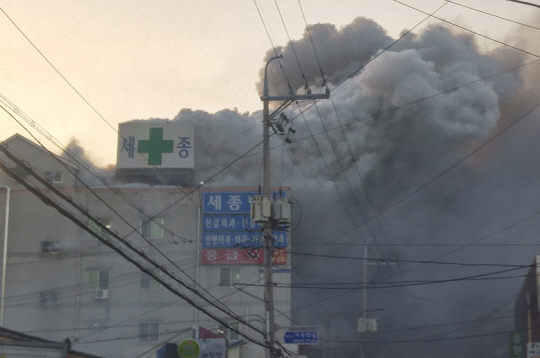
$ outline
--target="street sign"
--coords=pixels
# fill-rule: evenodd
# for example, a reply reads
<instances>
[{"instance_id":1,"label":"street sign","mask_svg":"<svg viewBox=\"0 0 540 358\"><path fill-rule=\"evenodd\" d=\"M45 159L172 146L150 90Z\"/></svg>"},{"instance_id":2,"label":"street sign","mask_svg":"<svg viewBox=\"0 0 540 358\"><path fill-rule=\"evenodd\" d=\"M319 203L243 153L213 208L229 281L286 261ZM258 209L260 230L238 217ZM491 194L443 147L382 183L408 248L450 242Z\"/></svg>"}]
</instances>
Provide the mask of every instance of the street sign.
<instances>
[{"instance_id":1,"label":"street sign","mask_svg":"<svg viewBox=\"0 0 540 358\"><path fill-rule=\"evenodd\" d=\"M227 350L226 340L223 338L213 338L209 339L200 339L198 340L201 347L201 352L198 358L225 358Z\"/></svg>"},{"instance_id":2,"label":"street sign","mask_svg":"<svg viewBox=\"0 0 540 358\"><path fill-rule=\"evenodd\" d=\"M318 331L287 331L284 335L284 343L291 344L318 344Z\"/></svg>"},{"instance_id":3,"label":"street sign","mask_svg":"<svg viewBox=\"0 0 540 358\"><path fill-rule=\"evenodd\" d=\"M510 354L510 358L524 358L527 356L526 347L526 340L524 332L519 332L513 331L515 332L510 332L509 337Z\"/></svg>"},{"instance_id":4,"label":"street sign","mask_svg":"<svg viewBox=\"0 0 540 358\"><path fill-rule=\"evenodd\" d=\"M182 358L196 358L198 357L200 352L200 348L199 344L196 340L190 339L186 339L188 340L185 340L179 345L178 350L178 355Z\"/></svg>"},{"instance_id":5,"label":"street sign","mask_svg":"<svg viewBox=\"0 0 540 358\"><path fill-rule=\"evenodd\" d=\"M532 343L527 343L527 358L540 358L540 343L534 342Z\"/></svg>"}]
</instances>

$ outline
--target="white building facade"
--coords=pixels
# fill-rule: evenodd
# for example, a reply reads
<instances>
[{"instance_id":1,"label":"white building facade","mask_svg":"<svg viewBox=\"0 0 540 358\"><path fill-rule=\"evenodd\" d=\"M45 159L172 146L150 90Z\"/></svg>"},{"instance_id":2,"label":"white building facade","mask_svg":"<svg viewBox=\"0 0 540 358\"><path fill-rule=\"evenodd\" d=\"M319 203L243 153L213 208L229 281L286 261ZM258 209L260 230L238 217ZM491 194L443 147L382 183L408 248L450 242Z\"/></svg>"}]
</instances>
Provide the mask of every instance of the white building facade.
<instances>
[{"instance_id":1,"label":"white building facade","mask_svg":"<svg viewBox=\"0 0 540 358\"><path fill-rule=\"evenodd\" d=\"M3 327L54 340L70 339L74 349L105 357L156 357L156 350L166 342L177 343L192 336L192 327L198 325L213 330L220 328L219 323L171 292L90 234L46 204L15 180L0 173L0 217L5 219L6 186L10 188L9 222L3 316ZM244 320L264 331L264 318L262 250L257 245L259 227L244 220L245 211L228 213L224 204L218 211L215 200L219 194L231 208L230 197L245 201L256 188L215 188L211 190L182 188L173 185L115 184L114 188L101 184L86 188L78 175L83 171L78 162L56 157L22 136L16 135L2 143L15 155L21 159L58 189L89 211L95 219L160 265L184 284L205 296L213 305L147 262L124 246L126 252L189 299L247 335L264 343L265 337L214 307L220 305L225 306ZM278 234L274 271L274 282L287 286L291 284L290 257L286 251L290 243L290 233L284 227ZM255 358L264 356L264 349L229 331L229 357ZM275 289L276 323L283 328L292 325L287 317L290 311L290 288ZM43 193L54 196L53 192L35 180L18 165L1 154L0 159L17 174L38 186ZM95 222L74 209L68 209L90 228L108 241L119 242ZM4 232L4 221L0 219L0 232Z\"/></svg>"}]
</instances>

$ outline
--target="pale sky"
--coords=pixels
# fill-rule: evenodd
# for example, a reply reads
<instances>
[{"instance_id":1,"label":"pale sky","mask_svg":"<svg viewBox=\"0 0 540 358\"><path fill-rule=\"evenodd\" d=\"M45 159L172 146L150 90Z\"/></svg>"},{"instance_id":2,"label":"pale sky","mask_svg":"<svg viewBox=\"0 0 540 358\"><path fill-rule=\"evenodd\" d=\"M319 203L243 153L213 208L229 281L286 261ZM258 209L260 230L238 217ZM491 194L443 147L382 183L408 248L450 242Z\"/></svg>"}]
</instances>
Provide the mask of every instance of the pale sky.
<instances>
[{"instance_id":1,"label":"pale sky","mask_svg":"<svg viewBox=\"0 0 540 358\"><path fill-rule=\"evenodd\" d=\"M272 47L253 0L160 0L156 1L128 0L103 1L67 0L0 0L0 7L43 54L73 86L109 123L100 118L54 70L32 46L5 15L0 12L0 92L57 139L66 145L73 136L79 140L91 158L99 165L115 164L117 133L109 126L134 119L172 118L183 108L199 109L213 113L222 109L236 108L241 112L258 110L263 107L255 87L265 52ZM380 24L395 39L402 30L416 26L426 15L391 0L301 0L308 24L320 22L332 23L340 28L359 16L371 18ZM449 3L435 15L501 41L506 41L508 34L518 25ZM540 9L503 0L456 0L455 2L499 16L534 25L530 17ZM286 45L288 40L274 0L255 0L261 11L275 46ZM291 39L300 39L305 27L298 0L277 0ZM13 119L1 111L0 141L16 133L30 137ZM444 0L403 0L402 2L430 13L442 5ZM480 46L491 46L490 41L478 37ZM430 19L428 23L440 23L438 19Z\"/></svg>"}]
</instances>

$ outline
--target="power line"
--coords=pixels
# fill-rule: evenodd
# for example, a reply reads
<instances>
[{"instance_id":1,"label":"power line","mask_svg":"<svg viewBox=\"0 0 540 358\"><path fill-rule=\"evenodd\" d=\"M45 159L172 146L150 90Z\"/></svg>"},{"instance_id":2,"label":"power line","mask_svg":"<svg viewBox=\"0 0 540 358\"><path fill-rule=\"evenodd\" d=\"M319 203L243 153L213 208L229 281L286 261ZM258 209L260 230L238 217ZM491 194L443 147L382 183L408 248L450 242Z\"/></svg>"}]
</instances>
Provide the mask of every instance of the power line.
<instances>
[{"instance_id":1,"label":"power line","mask_svg":"<svg viewBox=\"0 0 540 358\"><path fill-rule=\"evenodd\" d=\"M301 73L304 83L305 90L308 90L308 85L306 77L295 48L293 43L292 42L289 32L286 26L285 22L278 4L277 0L274 0L278 13L284 28L289 41L289 43L293 51L294 56Z\"/></svg>"},{"instance_id":2,"label":"power line","mask_svg":"<svg viewBox=\"0 0 540 358\"><path fill-rule=\"evenodd\" d=\"M540 5L529 2L518 0L506 0L509 1L514 2L522 4L531 6L538 7L540 8Z\"/></svg>"},{"instance_id":3,"label":"power line","mask_svg":"<svg viewBox=\"0 0 540 358\"><path fill-rule=\"evenodd\" d=\"M527 24L509 19L505 17L496 15L488 12L487 11L483 11L472 7L449 0L445 0L445 1L471 10L491 16L497 18L516 24L527 27L533 29L540 30L540 28ZM540 5L530 4L531 3L526 3L526 4L534 6L540 7ZM506 0L509 1L513 1L511 0ZM520 1L515 1L518 2Z\"/></svg>"},{"instance_id":4,"label":"power line","mask_svg":"<svg viewBox=\"0 0 540 358\"><path fill-rule=\"evenodd\" d=\"M498 40L469 29L463 26L458 25L449 21L438 17L433 15L433 17L441 21L449 24L453 26L482 37L494 42L513 49L518 51L535 57L540 59L540 56L534 53L528 51L506 43L502 41ZM425 14L429 14L424 11L402 2L398 0L391 0L406 7Z\"/></svg>"},{"instance_id":5,"label":"power line","mask_svg":"<svg viewBox=\"0 0 540 358\"><path fill-rule=\"evenodd\" d=\"M0 168L10 176L23 185L47 205L51 206L57 210L57 211L119 254L125 259L134 265L160 283L168 290L185 300L189 304L230 329L256 344L265 347L267 345L255 339L242 333L207 310L199 305L176 289L171 286L159 276L128 255L121 249L111 242L106 240L91 229L71 213L57 204L57 203L24 180L21 179L15 174L2 162L0 162ZM40 182L51 190L57 195L65 200L82 212L86 216L93 219L96 219L83 208L78 207L55 188L46 181L38 176L34 171L15 157L2 145L0 145L0 150L10 159L27 171ZM230 316L229 312L223 312L223 309L210 302L196 290L190 287L177 279L153 260L148 260L147 256L136 249L130 244L103 225L98 223L108 234L114 237L142 257L146 259L157 268L161 269L165 273L191 291L195 293L219 310ZM264 335L264 333L239 317L231 316L235 319L256 331Z\"/></svg>"},{"instance_id":6,"label":"power line","mask_svg":"<svg viewBox=\"0 0 540 358\"><path fill-rule=\"evenodd\" d=\"M285 288L331 290L347 290L370 289L381 289L403 287L429 285L447 283L466 281L493 280L521 278L525 277L529 274L523 274L512 276L503 276L489 277L497 274L513 272L528 267L526 266L522 267L517 267L480 274L459 277L447 279L431 280L420 280L389 282L371 282L367 284L358 285L360 282L348 282L338 283L334 282L328 283L322 282L310 284L276 284L275 288ZM262 286L255 284L244 284L245 287ZM345 285L348 287L340 287Z\"/></svg>"},{"instance_id":7,"label":"power line","mask_svg":"<svg viewBox=\"0 0 540 358\"><path fill-rule=\"evenodd\" d=\"M309 28L303 8L301 3L300 0L298 0L298 3L306 28L315 56L320 72L322 80L323 80L321 87L326 87L327 89L327 85L325 75L323 70L321 64L313 39L310 28Z\"/></svg>"},{"instance_id":8,"label":"power line","mask_svg":"<svg viewBox=\"0 0 540 358\"><path fill-rule=\"evenodd\" d=\"M64 81L94 112L112 129L117 132L115 128L99 113L95 107L91 105L89 101L75 88L67 78L62 75L62 74L48 59L30 39L26 35L22 30L11 18L3 9L1 6L0 10L19 32L30 44L40 55L51 67Z\"/></svg>"},{"instance_id":9,"label":"power line","mask_svg":"<svg viewBox=\"0 0 540 358\"><path fill-rule=\"evenodd\" d=\"M261 21L266 32L268 38L270 42L275 56L277 57L278 53L276 48L273 42L268 29L256 0L253 0ZM293 91L289 80L287 74L284 69L282 65L280 60L278 58L279 65L284 77L290 92L292 93Z\"/></svg>"},{"instance_id":10,"label":"power line","mask_svg":"<svg viewBox=\"0 0 540 358\"><path fill-rule=\"evenodd\" d=\"M374 240L376 239L368 223L370 220L367 219L349 182L342 165L338 157L337 152L331 139L328 134L329 132L323 120L317 105L317 101L313 101L313 103L310 107L314 106L317 112L323 127L323 131L326 135L341 171L344 175L345 180L352 194L358 208L364 220L364 224L367 228ZM337 109L334 101L331 98L331 102L339 124L346 142L353 165L356 169L364 192L372 210L374 209L373 204L363 182L361 174L360 174L357 162L354 157L350 144L347 137ZM367 65L392 47L410 33L417 27L431 17L431 15L422 20L409 30L403 33L398 39L378 53L358 70L350 75L348 79L355 75L359 71ZM324 82L323 86L326 85L323 72L307 22L300 1L300 0L298 2L309 36ZM390 242L379 220L378 214L375 217L383 234L387 244ZM439 8L435 10L432 14L434 14L447 4L443 3ZM311 137L315 143L316 143L313 135L310 130ZM322 159L323 155L318 146L317 146ZM309 127L305 118L302 114L307 127ZM328 167L325 162L326 169L330 173ZM331 89L335 90L339 85ZM296 56L296 54L293 46L293 50ZM360 235L362 236L360 229L359 231ZM376 241L376 245L378 248L378 244ZM336 189L339 190L336 185Z\"/></svg>"},{"instance_id":11,"label":"power line","mask_svg":"<svg viewBox=\"0 0 540 358\"><path fill-rule=\"evenodd\" d=\"M466 247L481 247L479 248L488 247L521 247L540 246L540 243L505 243L483 244L458 244L436 243L429 243L425 244L421 243L390 243L386 246L399 247ZM297 246L301 245L330 246L362 246L366 245L370 246L374 246L376 244L352 243L331 243L329 244L325 243L303 242L295 242L294 245Z\"/></svg>"},{"instance_id":12,"label":"power line","mask_svg":"<svg viewBox=\"0 0 540 358\"><path fill-rule=\"evenodd\" d=\"M471 267L501 267L520 268L531 267L531 265L516 264L482 263L449 262L432 260L414 260L396 259L392 259L391 262L408 263L419 263L423 264L444 265L454 266ZM289 253L294 255L300 256L317 257L337 259L341 260L345 259L365 261L372 262L382 265L388 264L388 260L384 259L376 258L367 258L354 256L332 255L318 254L297 252L293 252L289 251Z\"/></svg>"},{"instance_id":13,"label":"power line","mask_svg":"<svg viewBox=\"0 0 540 358\"><path fill-rule=\"evenodd\" d=\"M222 304L214 297L205 289L201 285L188 275L172 261L157 247L138 230L141 228L136 228L121 215L109 204L102 198L80 178L77 175L69 166L48 150L44 146L34 135L27 130L32 137L40 144L42 148L54 158L82 183L85 187L91 193L119 218L132 229L131 233L135 232L161 255L181 272L190 280L193 282L211 297L216 300L217 304ZM129 201L117 190L112 189L112 192L120 197L129 205L137 210L148 218L154 218L146 213L141 208L137 207ZM1 105L0 108L1 108L25 129L24 125L17 120L14 115ZM26 117L22 111L16 110L15 113L24 118ZM108 187L109 187L107 181L101 181ZM8 101L10 105L17 109L18 108ZM68 154L73 157L70 153L64 150ZM3 100L7 100L6 98L2 96ZM190 196L193 192L192 190L189 194ZM48 138L50 137L55 138L49 135ZM189 195L188 197L193 201ZM170 234L174 236L174 233ZM185 196L180 199L187 197ZM32 120L28 117L33 122Z\"/></svg>"}]
</instances>

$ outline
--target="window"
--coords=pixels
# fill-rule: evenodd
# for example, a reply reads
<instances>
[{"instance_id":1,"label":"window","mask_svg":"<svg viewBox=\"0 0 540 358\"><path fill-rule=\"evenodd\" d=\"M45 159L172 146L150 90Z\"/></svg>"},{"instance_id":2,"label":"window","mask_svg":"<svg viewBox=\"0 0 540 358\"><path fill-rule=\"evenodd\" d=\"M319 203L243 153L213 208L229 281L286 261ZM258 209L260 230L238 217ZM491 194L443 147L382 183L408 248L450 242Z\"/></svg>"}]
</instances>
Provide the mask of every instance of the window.
<instances>
[{"instance_id":1,"label":"window","mask_svg":"<svg viewBox=\"0 0 540 358\"><path fill-rule=\"evenodd\" d=\"M220 277L220 286L233 286L233 285L241 283L241 268L221 268Z\"/></svg>"},{"instance_id":2,"label":"window","mask_svg":"<svg viewBox=\"0 0 540 358\"><path fill-rule=\"evenodd\" d=\"M97 222L93 220L89 220L89 228L97 234L103 237L108 237L108 233L100 226L99 226ZM112 220L110 219L100 219L99 222L108 229L112 229Z\"/></svg>"},{"instance_id":3,"label":"window","mask_svg":"<svg viewBox=\"0 0 540 358\"><path fill-rule=\"evenodd\" d=\"M51 183L62 183L63 179L62 172L60 171L45 171L44 174L44 178Z\"/></svg>"},{"instance_id":4,"label":"window","mask_svg":"<svg viewBox=\"0 0 540 358\"><path fill-rule=\"evenodd\" d=\"M10 168L9 168L15 175L21 178L23 178L31 174L30 173L30 172L20 166L15 166Z\"/></svg>"},{"instance_id":5,"label":"window","mask_svg":"<svg viewBox=\"0 0 540 358\"><path fill-rule=\"evenodd\" d=\"M44 292L40 292L40 305L45 306L52 306L56 304L58 300L58 295L56 292L46 291L42 291Z\"/></svg>"},{"instance_id":6,"label":"window","mask_svg":"<svg viewBox=\"0 0 540 358\"><path fill-rule=\"evenodd\" d=\"M143 289L156 289L161 287L161 284L152 277L144 272L141 271L140 282L140 288ZM159 270L152 270L153 273L159 277L161 277L161 271Z\"/></svg>"},{"instance_id":7,"label":"window","mask_svg":"<svg viewBox=\"0 0 540 358\"><path fill-rule=\"evenodd\" d=\"M105 270L90 270L88 271L89 275L89 279L88 281L89 285L89 289L94 290L104 290L109 288L109 271Z\"/></svg>"},{"instance_id":8,"label":"window","mask_svg":"<svg viewBox=\"0 0 540 358\"><path fill-rule=\"evenodd\" d=\"M145 322L143 323L139 323L139 341L142 342L155 342L159 341L159 323L151 322L153 323Z\"/></svg>"},{"instance_id":9,"label":"window","mask_svg":"<svg viewBox=\"0 0 540 358\"><path fill-rule=\"evenodd\" d=\"M148 238L155 239L159 239L163 238L163 218L148 218L146 219L142 219L141 228L141 233L143 237Z\"/></svg>"},{"instance_id":10,"label":"window","mask_svg":"<svg viewBox=\"0 0 540 358\"><path fill-rule=\"evenodd\" d=\"M55 254L60 252L61 251L61 247L59 242L53 241L42 241L41 244L41 252L44 253L50 253Z\"/></svg>"},{"instance_id":11,"label":"window","mask_svg":"<svg viewBox=\"0 0 540 358\"><path fill-rule=\"evenodd\" d=\"M240 340L240 334L230 329L229 328L229 333L228 337L229 341L235 341ZM232 321L228 323L230 327L235 329L239 331L240 329L240 323L237 321Z\"/></svg>"}]
</instances>

